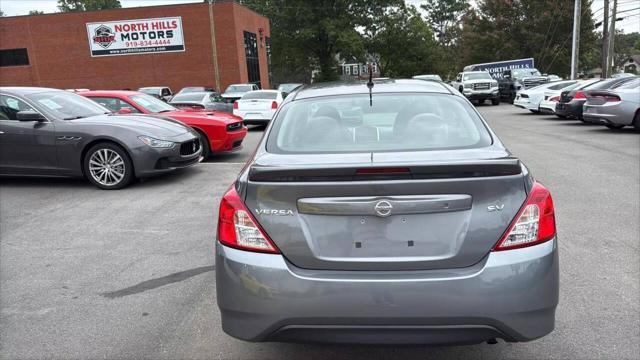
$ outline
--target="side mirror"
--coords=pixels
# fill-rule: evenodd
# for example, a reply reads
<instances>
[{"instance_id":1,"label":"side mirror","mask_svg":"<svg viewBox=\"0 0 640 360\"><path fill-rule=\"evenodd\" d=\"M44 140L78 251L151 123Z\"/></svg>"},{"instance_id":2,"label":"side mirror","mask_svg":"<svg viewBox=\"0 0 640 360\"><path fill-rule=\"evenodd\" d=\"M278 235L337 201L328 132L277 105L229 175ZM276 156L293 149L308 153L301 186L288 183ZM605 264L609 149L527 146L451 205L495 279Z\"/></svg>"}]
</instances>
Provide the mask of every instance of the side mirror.
<instances>
[{"instance_id":1,"label":"side mirror","mask_svg":"<svg viewBox=\"0 0 640 360\"><path fill-rule=\"evenodd\" d=\"M118 112L118 114L130 114L134 112L131 109L127 108L121 108Z\"/></svg>"},{"instance_id":2,"label":"side mirror","mask_svg":"<svg viewBox=\"0 0 640 360\"><path fill-rule=\"evenodd\" d=\"M16 115L18 121L36 121L41 122L46 120L39 112L32 110L24 110L22 111L18 111Z\"/></svg>"}]
</instances>

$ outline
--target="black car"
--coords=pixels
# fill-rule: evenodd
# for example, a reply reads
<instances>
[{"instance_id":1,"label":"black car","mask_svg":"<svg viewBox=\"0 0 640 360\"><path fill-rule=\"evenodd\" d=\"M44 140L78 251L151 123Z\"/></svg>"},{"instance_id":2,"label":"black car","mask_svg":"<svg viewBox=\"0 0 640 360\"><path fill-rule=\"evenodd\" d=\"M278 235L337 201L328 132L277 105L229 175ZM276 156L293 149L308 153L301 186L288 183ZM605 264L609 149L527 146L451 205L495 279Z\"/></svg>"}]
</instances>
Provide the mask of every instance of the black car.
<instances>
[{"instance_id":1,"label":"black car","mask_svg":"<svg viewBox=\"0 0 640 360\"><path fill-rule=\"evenodd\" d=\"M0 175L84 176L97 187L104 189L119 189L127 185L136 178L145 177L197 164L202 158L198 134L182 123L173 120L142 115L124 115L116 114L88 99L74 93L56 89L25 87L0 87Z\"/></svg>"},{"instance_id":2,"label":"black car","mask_svg":"<svg viewBox=\"0 0 640 360\"><path fill-rule=\"evenodd\" d=\"M624 77L622 78L614 78L599 80L593 79L585 81L585 83L571 90L563 91L560 96L560 101L557 102L555 110L556 117L567 118L578 119L584 122L582 114L583 112L583 106L587 99L585 92L587 90L603 90L617 87L635 78L633 77Z\"/></svg>"}]
</instances>

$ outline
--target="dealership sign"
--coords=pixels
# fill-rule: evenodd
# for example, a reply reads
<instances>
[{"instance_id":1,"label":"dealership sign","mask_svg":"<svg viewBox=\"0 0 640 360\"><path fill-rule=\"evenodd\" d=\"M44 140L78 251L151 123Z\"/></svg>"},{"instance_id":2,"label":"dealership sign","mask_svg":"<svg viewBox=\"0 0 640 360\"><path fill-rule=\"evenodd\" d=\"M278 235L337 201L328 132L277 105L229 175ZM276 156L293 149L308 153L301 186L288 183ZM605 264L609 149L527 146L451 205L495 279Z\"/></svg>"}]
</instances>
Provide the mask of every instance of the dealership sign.
<instances>
[{"instance_id":1,"label":"dealership sign","mask_svg":"<svg viewBox=\"0 0 640 360\"><path fill-rule=\"evenodd\" d=\"M185 50L181 17L162 18L129 20L91 23L87 23L88 39L92 56L102 56L125 55L148 53L177 52Z\"/></svg>"}]
</instances>

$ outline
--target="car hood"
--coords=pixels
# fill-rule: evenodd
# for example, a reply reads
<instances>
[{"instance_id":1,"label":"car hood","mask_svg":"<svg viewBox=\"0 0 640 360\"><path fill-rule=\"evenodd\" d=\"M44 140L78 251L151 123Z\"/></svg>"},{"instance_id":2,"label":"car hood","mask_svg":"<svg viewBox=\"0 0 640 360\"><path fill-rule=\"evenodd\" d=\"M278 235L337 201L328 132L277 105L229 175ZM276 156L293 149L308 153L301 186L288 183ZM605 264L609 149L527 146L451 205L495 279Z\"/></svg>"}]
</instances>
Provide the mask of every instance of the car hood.
<instances>
[{"instance_id":1,"label":"car hood","mask_svg":"<svg viewBox=\"0 0 640 360\"><path fill-rule=\"evenodd\" d=\"M243 120L241 118L230 114L218 111L204 110L175 110L177 111L165 112L159 115L170 117L180 121L189 122L189 120L203 120L215 122L215 121L220 122L226 125L229 124L238 122Z\"/></svg>"},{"instance_id":2,"label":"car hood","mask_svg":"<svg viewBox=\"0 0 640 360\"><path fill-rule=\"evenodd\" d=\"M142 135L147 135L158 138L165 139L171 138L191 131L187 126L180 122L167 117L155 117L144 115L132 115L110 114L106 114L73 120L67 120L80 124L88 124L95 125L112 126L130 129L138 132Z\"/></svg>"}]
</instances>

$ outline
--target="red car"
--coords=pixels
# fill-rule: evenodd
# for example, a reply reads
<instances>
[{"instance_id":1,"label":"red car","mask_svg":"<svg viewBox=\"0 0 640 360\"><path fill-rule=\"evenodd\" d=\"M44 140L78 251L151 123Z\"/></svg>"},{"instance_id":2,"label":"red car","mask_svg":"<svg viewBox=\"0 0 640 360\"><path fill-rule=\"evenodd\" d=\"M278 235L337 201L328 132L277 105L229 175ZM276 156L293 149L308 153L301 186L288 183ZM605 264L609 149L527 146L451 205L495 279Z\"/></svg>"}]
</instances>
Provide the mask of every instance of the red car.
<instances>
[{"instance_id":1,"label":"red car","mask_svg":"<svg viewBox=\"0 0 640 360\"><path fill-rule=\"evenodd\" d=\"M243 140L247 133L247 129L244 125L241 118L227 113L206 110L178 109L158 99L144 93L132 91L81 91L77 93L89 98L111 110L122 114L139 113L165 116L182 122L192 127L200 134L202 143L210 146L203 146L203 155L206 159L211 153L232 151L240 149Z\"/></svg>"}]
</instances>

